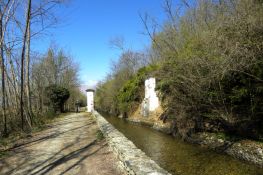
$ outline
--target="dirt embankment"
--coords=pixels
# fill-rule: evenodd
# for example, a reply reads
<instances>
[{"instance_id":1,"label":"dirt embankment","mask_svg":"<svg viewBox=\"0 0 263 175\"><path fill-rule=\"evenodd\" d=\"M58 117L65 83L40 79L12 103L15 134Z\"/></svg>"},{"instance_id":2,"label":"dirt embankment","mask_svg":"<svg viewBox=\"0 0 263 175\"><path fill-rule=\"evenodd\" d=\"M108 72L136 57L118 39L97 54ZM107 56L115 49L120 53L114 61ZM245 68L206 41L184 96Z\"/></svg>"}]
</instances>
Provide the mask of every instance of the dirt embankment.
<instances>
[{"instance_id":1,"label":"dirt embankment","mask_svg":"<svg viewBox=\"0 0 263 175\"><path fill-rule=\"evenodd\" d=\"M163 113L164 112L162 108L160 107L159 107L154 111L149 113L149 116L146 117L142 116L140 106L131 116L127 118L128 121L143 125L154 128L155 129L168 134L171 134L172 130L172 122L170 121L164 122L158 118L160 118L160 117Z\"/></svg>"}]
</instances>

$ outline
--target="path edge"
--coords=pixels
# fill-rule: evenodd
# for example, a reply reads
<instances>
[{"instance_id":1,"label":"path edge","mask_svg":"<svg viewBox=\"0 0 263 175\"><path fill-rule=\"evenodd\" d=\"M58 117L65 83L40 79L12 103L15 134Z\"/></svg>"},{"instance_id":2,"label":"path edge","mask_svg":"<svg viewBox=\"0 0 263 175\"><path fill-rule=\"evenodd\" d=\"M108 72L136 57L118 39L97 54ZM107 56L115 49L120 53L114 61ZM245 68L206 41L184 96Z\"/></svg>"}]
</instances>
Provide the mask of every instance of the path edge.
<instances>
[{"instance_id":1,"label":"path edge","mask_svg":"<svg viewBox=\"0 0 263 175\"><path fill-rule=\"evenodd\" d=\"M116 129L100 114L96 111L92 113L99 127L99 128L105 137L109 145L111 150L112 150L119 161L119 165L121 169L126 173L124 174L133 175L172 175L162 168L154 161L146 155L143 151L138 148L120 132Z\"/></svg>"}]
</instances>

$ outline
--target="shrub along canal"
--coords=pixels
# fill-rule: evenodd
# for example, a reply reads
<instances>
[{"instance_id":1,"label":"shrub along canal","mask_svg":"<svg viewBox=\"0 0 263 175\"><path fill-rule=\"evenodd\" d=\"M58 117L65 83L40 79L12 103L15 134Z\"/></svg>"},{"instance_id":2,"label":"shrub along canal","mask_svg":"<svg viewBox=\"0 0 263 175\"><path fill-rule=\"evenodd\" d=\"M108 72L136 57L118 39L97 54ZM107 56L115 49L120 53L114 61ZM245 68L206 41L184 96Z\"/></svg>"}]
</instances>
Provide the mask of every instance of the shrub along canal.
<instances>
[{"instance_id":1,"label":"shrub along canal","mask_svg":"<svg viewBox=\"0 0 263 175\"><path fill-rule=\"evenodd\" d=\"M168 171L173 174L186 175L263 175L263 169L235 159L227 155L221 154L215 152L202 147L184 142L178 138L175 138L171 136L154 130L150 128L131 123L122 119L115 117L105 117L113 126L121 132L139 148L147 154L151 158L162 167Z\"/></svg>"}]
</instances>

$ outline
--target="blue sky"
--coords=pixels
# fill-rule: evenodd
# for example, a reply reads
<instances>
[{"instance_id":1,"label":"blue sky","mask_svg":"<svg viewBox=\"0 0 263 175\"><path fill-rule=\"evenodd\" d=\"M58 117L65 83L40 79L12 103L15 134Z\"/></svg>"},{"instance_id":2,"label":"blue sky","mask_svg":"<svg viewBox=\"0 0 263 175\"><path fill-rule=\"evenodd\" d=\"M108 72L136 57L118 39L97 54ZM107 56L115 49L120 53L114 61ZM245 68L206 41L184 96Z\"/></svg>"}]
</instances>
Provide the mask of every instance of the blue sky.
<instances>
[{"instance_id":1,"label":"blue sky","mask_svg":"<svg viewBox=\"0 0 263 175\"><path fill-rule=\"evenodd\" d=\"M110 62L117 59L120 52L109 47L109 40L117 36L122 36L125 40L128 47L137 50L143 50L150 42L148 37L141 33L145 31L142 23L139 17L139 12L144 13L146 12L160 20L163 20L162 0L82 0L73 0L65 6L59 9L59 18L61 18L60 24L54 29L50 30L49 35L36 40L34 42L36 50L43 51L47 49L50 44L55 41L58 46L68 50L76 62L80 63L80 77L83 84L92 84L98 80L102 80L110 69Z\"/></svg>"}]
</instances>

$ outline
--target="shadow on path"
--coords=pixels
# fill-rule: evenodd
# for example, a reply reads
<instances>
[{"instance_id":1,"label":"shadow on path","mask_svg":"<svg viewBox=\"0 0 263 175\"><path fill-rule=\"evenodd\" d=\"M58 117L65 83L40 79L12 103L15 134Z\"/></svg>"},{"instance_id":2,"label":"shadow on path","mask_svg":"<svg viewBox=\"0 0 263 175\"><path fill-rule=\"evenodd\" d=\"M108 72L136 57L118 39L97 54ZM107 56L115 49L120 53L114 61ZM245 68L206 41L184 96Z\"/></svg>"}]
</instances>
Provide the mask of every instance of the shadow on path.
<instances>
[{"instance_id":1,"label":"shadow on path","mask_svg":"<svg viewBox=\"0 0 263 175\"><path fill-rule=\"evenodd\" d=\"M105 159L109 157L109 160L113 160L113 154L108 151L106 141L97 141L96 135L98 128L92 118L84 115L76 115L77 117L70 116L70 121L67 116L59 122L54 123L53 128L45 130L38 135L15 147L9 150L10 156L7 156L0 159L0 174L9 175L19 174L20 175L32 175L57 174L79 174L80 171L84 174L91 171L96 173L98 168L95 162L104 162L102 163L98 163L104 165ZM112 166L114 162L111 161L109 167L114 167ZM111 168L109 171L115 172L114 168Z\"/></svg>"}]
</instances>

